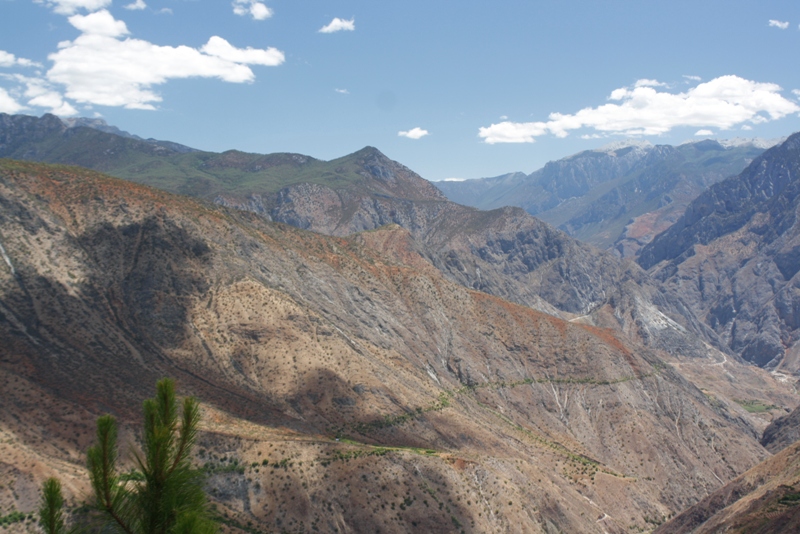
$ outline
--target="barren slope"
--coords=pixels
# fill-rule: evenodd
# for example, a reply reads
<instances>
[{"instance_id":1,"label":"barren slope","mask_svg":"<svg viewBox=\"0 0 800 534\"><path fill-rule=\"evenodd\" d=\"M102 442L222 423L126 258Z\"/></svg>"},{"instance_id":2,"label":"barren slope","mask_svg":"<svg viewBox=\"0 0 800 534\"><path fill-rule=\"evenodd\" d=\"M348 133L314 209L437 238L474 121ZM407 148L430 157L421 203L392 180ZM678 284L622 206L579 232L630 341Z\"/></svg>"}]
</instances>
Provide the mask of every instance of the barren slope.
<instances>
[{"instance_id":1,"label":"barren slope","mask_svg":"<svg viewBox=\"0 0 800 534\"><path fill-rule=\"evenodd\" d=\"M610 330L569 322L449 282L419 255L407 232L394 226L342 240L267 222L253 214L224 210L78 169L3 161L0 165L0 241L4 251L0 271L0 401L1 463L0 512L34 509L37 486L44 476L58 472L74 496L86 483L81 467L93 416L108 410L130 423L136 422L138 401L148 395L157 376L175 375L184 391L204 400L206 429L197 458L211 473L209 489L231 528L260 531L387 532L622 532L649 527L697 500L766 456L747 412L723 399L712 402L646 346L636 345Z\"/></svg>"},{"instance_id":2,"label":"barren slope","mask_svg":"<svg viewBox=\"0 0 800 534\"><path fill-rule=\"evenodd\" d=\"M724 532L743 534L779 534L800 531L800 441L789 447L738 477L658 529L655 534L668 534L691 533L698 534Z\"/></svg>"},{"instance_id":3,"label":"barren slope","mask_svg":"<svg viewBox=\"0 0 800 534\"><path fill-rule=\"evenodd\" d=\"M672 355L717 361L712 348L729 351L713 330L695 316L676 290L663 290L634 264L623 262L567 236L516 208L501 208L486 212L450 203L430 182L370 147L328 163L297 154L258 155L232 151L219 154L186 151L83 127L69 128L54 116L36 117L0 115L0 153L28 159L77 164L112 173L120 177L257 213L268 219L330 235L344 236L394 223L408 229L418 243L420 252L451 280L554 315L610 327ZM642 164L642 155L625 149L613 155L596 153L580 158L567 187L583 190L600 181L590 160L603 159L602 169L628 169Z\"/></svg>"}]
</instances>

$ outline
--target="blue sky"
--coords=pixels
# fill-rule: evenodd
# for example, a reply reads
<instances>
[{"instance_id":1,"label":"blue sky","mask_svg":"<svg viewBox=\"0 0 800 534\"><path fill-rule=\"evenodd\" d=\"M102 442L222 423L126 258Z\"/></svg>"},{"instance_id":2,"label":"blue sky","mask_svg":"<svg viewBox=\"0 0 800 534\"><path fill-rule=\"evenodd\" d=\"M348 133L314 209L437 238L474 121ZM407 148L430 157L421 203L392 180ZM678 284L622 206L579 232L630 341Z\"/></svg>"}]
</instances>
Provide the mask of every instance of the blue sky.
<instances>
[{"instance_id":1,"label":"blue sky","mask_svg":"<svg viewBox=\"0 0 800 534\"><path fill-rule=\"evenodd\" d=\"M214 152L233 148L253 152L297 152L329 160L371 145L431 180L491 176L513 171L531 172L551 160L628 137L673 144L699 138L780 137L800 130L800 1L554 1L491 1L179 0L0 0L0 112L95 117L140 136L171 140Z\"/></svg>"}]
</instances>

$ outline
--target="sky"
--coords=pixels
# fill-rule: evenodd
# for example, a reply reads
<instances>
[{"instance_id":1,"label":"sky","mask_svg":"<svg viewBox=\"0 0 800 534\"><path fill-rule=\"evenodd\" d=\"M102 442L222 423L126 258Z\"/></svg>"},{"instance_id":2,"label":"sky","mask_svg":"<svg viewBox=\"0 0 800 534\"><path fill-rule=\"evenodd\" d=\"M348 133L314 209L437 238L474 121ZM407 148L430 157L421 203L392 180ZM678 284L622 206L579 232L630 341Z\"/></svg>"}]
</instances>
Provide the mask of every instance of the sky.
<instances>
[{"instance_id":1,"label":"sky","mask_svg":"<svg viewBox=\"0 0 800 534\"><path fill-rule=\"evenodd\" d=\"M96 117L133 134L178 142L198 149L216 151L234 149L257 153L294 152L329 161L371 145L430 180L478 178L518 171L530 173L549 161L631 137L657 144L674 144L707 138L782 137L800 130L800 3L795 0L433 0L302 0L0 0L0 113Z\"/></svg>"}]
</instances>

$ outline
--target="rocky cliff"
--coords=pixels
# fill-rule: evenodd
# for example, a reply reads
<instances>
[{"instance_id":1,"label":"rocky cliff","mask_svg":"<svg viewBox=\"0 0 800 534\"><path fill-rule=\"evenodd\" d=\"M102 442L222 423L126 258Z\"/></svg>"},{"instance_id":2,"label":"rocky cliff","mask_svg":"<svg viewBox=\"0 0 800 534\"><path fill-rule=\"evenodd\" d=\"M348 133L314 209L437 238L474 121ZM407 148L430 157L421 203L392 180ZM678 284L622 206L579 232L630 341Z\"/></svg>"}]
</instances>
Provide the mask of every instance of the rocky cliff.
<instances>
[{"instance_id":1,"label":"rocky cliff","mask_svg":"<svg viewBox=\"0 0 800 534\"><path fill-rule=\"evenodd\" d=\"M800 370L798 339L800 299L800 227L797 223L797 212L800 201L800 135L795 134L782 144L767 151L739 175L714 185L692 202L681 219L642 250L639 263L681 296L711 328L715 330L730 348L747 360L759 365L794 373Z\"/></svg>"}]
</instances>

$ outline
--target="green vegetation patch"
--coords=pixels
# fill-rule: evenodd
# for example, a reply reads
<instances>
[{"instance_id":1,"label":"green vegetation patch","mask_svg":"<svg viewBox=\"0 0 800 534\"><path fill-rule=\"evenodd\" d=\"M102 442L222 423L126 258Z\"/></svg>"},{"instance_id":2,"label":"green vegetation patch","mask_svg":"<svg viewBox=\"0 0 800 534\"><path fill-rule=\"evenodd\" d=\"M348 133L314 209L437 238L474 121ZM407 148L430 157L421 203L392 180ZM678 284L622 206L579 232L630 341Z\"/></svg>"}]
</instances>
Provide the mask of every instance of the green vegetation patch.
<instances>
[{"instance_id":1,"label":"green vegetation patch","mask_svg":"<svg viewBox=\"0 0 800 534\"><path fill-rule=\"evenodd\" d=\"M4 528L13 524L25 521L27 519L33 519L33 514L26 514L18 511L14 511L4 516L0 516L0 527Z\"/></svg>"},{"instance_id":2,"label":"green vegetation patch","mask_svg":"<svg viewBox=\"0 0 800 534\"><path fill-rule=\"evenodd\" d=\"M751 413L762 413L770 411L775 409L779 409L779 407L775 405L771 404L767 404L766 402L759 400L748 400L734 399L736 403L743 407L747 411Z\"/></svg>"},{"instance_id":3,"label":"green vegetation patch","mask_svg":"<svg viewBox=\"0 0 800 534\"><path fill-rule=\"evenodd\" d=\"M779 501L780 504L788 506L797 506L800 502L800 492L792 492L794 493L789 493L783 496Z\"/></svg>"}]
</instances>

